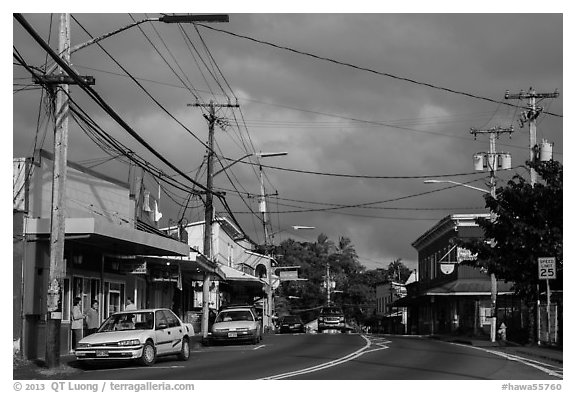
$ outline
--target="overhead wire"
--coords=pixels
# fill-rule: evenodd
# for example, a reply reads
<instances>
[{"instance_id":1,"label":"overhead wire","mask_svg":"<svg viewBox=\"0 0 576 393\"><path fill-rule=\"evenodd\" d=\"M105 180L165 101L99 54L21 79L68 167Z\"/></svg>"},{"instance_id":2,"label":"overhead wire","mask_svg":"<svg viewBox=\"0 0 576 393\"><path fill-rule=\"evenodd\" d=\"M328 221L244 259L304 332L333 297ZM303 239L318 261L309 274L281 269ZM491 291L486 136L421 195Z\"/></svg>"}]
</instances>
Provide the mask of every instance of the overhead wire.
<instances>
[{"instance_id":1,"label":"overhead wire","mask_svg":"<svg viewBox=\"0 0 576 393\"><path fill-rule=\"evenodd\" d=\"M151 94L151 93L134 78L131 73L126 70L110 53L103 48L101 44L97 42L96 44L107 54L109 58L125 72L128 77L133 80L140 89L160 108L171 118L191 135L195 139L202 145L206 148L209 149L208 145L204 142L193 132L187 127L170 112L154 97ZM94 37L72 16L72 17L81 28L92 38ZM179 169L177 172L181 172Z\"/></svg>"},{"instance_id":2,"label":"overhead wire","mask_svg":"<svg viewBox=\"0 0 576 393\"><path fill-rule=\"evenodd\" d=\"M456 135L439 132L420 130L396 124L393 123L399 120L390 121L374 120L369 120L334 114L318 111L295 107L288 105L267 102L259 100L245 98L242 100L260 104L288 109L300 112L347 120L358 123L370 126L385 127L406 131L419 133L427 135L433 135L456 139L460 139L470 141L474 140L470 136ZM126 75L93 68L79 65L77 67L123 77L129 77ZM177 88L183 88L183 87L166 83L143 78L137 78L138 80L167 86ZM529 150L529 147L501 143L500 145L502 146L524 150ZM513 106L516 114L520 106L517 104ZM563 153L554 153L560 155ZM469 118L468 120L462 120L469 122ZM512 118L516 117L514 114ZM245 125L247 123L244 119Z\"/></svg>"},{"instance_id":3,"label":"overhead wire","mask_svg":"<svg viewBox=\"0 0 576 393\"><path fill-rule=\"evenodd\" d=\"M196 24L199 26L235 37L245 39L260 44L288 51L294 53L344 66L371 73L381 76L385 76L391 78L447 92L493 103L500 103L505 105L514 106L506 102L500 101L485 97L440 86L425 82L418 81L413 79L399 76L390 73L377 71L366 67L359 66L341 61L299 50L243 35L203 24ZM549 115L557 117L562 117L564 116L552 113L548 113Z\"/></svg>"}]
</instances>

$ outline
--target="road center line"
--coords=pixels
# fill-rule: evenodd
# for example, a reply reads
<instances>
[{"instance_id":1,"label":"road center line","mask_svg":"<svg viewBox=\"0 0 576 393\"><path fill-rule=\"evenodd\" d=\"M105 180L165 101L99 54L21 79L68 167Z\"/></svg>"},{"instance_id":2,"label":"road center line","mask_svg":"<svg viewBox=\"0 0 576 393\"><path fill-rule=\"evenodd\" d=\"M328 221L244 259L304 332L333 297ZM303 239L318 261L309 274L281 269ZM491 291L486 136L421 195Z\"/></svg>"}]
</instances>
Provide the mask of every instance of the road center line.
<instances>
[{"instance_id":1,"label":"road center line","mask_svg":"<svg viewBox=\"0 0 576 393\"><path fill-rule=\"evenodd\" d=\"M303 369L285 373L263 378L263 380L274 380L287 378L319 371L342 364L349 361L356 359L364 354L389 348L385 344L390 342L388 341L375 343L379 348L368 350L373 344L371 340L364 335L360 336L366 341L366 345L360 349L338 359L314 366Z\"/></svg>"}]
</instances>

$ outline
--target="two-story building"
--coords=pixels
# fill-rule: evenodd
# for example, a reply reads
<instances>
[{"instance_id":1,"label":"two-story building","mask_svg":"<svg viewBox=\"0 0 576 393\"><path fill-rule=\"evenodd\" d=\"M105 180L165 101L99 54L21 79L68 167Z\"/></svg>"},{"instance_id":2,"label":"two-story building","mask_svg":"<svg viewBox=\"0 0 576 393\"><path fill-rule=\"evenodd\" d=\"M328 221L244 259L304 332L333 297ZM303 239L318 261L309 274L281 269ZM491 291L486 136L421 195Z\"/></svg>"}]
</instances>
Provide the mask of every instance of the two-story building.
<instances>
[{"instance_id":1,"label":"two-story building","mask_svg":"<svg viewBox=\"0 0 576 393\"><path fill-rule=\"evenodd\" d=\"M376 308L375 313L378 319L378 323L377 330L383 333L394 334L408 334L408 312L406 307L395 305L395 302L405 297L407 293L406 285L416 282L417 272L413 271L409 277L404 283L392 281L386 281L377 283L375 287L376 293Z\"/></svg>"},{"instance_id":2,"label":"two-story building","mask_svg":"<svg viewBox=\"0 0 576 393\"><path fill-rule=\"evenodd\" d=\"M409 332L415 334L448 334L489 335L491 319L491 280L489 274L463 262L474 258L469 251L456 245L455 239L484 238L484 234L475 221L478 217L488 218L490 214L452 214L441 220L412 243L418 254L418 281L407 285L407 296L396 302L394 306L406 306L408 310L408 322ZM521 303L514 295L512 289L513 283L497 280L497 325L504 321L508 327L508 332L519 331L527 327L527 319L523 313Z\"/></svg>"},{"instance_id":3,"label":"two-story building","mask_svg":"<svg viewBox=\"0 0 576 393\"><path fill-rule=\"evenodd\" d=\"M272 269L275 263L273 258L254 251L256 245L248 239L244 233L230 220L225 217L217 217L212 224L212 259L223 273L224 278L213 283L215 290L210 300L210 307L217 309L228 304L242 304L259 305L262 309L263 322L266 327L273 313L269 311L274 309L268 305L268 291L273 290L279 286L279 278L274 274ZM205 222L200 221L184 225L190 247L203 254ZM198 307L202 304L202 294L199 290L195 302ZM201 282L194 283L197 288L201 288Z\"/></svg>"},{"instance_id":4,"label":"two-story building","mask_svg":"<svg viewBox=\"0 0 576 393\"><path fill-rule=\"evenodd\" d=\"M60 292L60 352L66 353L71 350L70 314L73 300L80 297L83 310L87 310L94 300L98 300L101 321L112 313L124 309L128 297L132 297L138 308L155 307L170 307L182 316L192 302L193 290L192 282L208 274L217 278L223 276L215 264L196 251L191 250L188 244L174 239L157 229L158 203L145 189L139 180L130 185L68 161L64 200L65 218L64 269ZM27 358L44 357L45 350L48 286L50 271L51 196L53 171L53 154L38 150L33 158L14 159L13 202L13 281L14 287L13 310L15 348Z\"/></svg>"}]
</instances>

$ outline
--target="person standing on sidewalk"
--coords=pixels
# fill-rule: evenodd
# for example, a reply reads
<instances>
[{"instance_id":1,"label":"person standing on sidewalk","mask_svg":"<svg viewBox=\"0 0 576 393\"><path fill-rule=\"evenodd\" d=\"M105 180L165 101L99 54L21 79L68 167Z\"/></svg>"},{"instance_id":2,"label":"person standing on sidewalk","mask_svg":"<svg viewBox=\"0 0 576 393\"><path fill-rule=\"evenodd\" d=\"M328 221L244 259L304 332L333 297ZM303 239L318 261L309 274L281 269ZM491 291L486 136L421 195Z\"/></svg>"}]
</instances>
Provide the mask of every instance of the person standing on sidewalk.
<instances>
[{"instance_id":1,"label":"person standing on sidewalk","mask_svg":"<svg viewBox=\"0 0 576 393\"><path fill-rule=\"evenodd\" d=\"M72 319L71 323L72 337L72 349L75 350L78 342L82 337L83 320L84 318L83 314L81 310L81 298L77 296L74 300L73 305L71 319Z\"/></svg>"},{"instance_id":2,"label":"person standing on sidewalk","mask_svg":"<svg viewBox=\"0 0 576 393\"><path fill-rule=\"evenodd\" d=\"M90 309L86 313L85 317L87 326L87 335L91 335L97 331L99 326L100 326L100 322L98 310L98 301L94 300Z\"/></svg>"},{"instance_id":3,"label":"person standing on sidewalk","mask_svg":"<svg viewBox=\"0 0 576 393\"><path fill-rule=\"evenodd\" d=\"M125 311L136 310L137 308L133 301L131 297L128 297L127 299L127 303L125 309Z\"/></svg>"}]
</instances>

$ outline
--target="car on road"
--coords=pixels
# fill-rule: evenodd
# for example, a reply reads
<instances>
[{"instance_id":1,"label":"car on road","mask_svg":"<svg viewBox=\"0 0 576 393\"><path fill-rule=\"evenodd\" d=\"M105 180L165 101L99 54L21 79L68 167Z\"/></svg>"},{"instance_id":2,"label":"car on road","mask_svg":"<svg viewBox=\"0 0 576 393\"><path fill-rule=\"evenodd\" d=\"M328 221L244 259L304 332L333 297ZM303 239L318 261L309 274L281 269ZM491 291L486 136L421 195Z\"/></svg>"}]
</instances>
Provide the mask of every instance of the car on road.
<instances>
[{"instance_id":1,"label":"car on road","mask_svg":"<svg viewBox=\"0 0 576 393\"><path fill-rule=\"evenodd\" d=\"M328 330L337 330L343 333L347 331L344 314L341 308L336 306L326 306L321 309L318 319L318 332L321 333Z\"/></svg>"},{"instance_id":2,"label":"car on road","mask_svg":"<svg viewBox=\"0 0 576 393\"><path fill-rule=\"evenodd\" d=\"M300 316L294 315L287 315L279 318L278 324L280 333L305 333L305 326Z\"/></svg>"},{"instance_id":3,"label":"car on road","mask_svg":"<svg viewBox=\"0 0 576 393\"><path fill-rule=\"evenodd\" d=\"M254 344L258 343L263 339L262 318L258 317L256 310L250 306L235 306L222 309L218 314L214 322L208 335L208 343L239 341L248 341Z\"/></svg>"},{"instance_id":4,"label":"car on road","mask_svg":"<svg viewBox=\"0 0 576 393\"><path fill-rule=\"evenodd\" d=\"M158 356L177 355L180 360L188 360L190 356L190 338L195 334L192 325L181 321L170 309L158 308L126 311L115 313L105 320L96 333L90 335L80 340L75 351L76 358L80 361L94 361L123 359L128 360L137 360L146 367L155 363Z\"/></svg>"}]
</instances>

